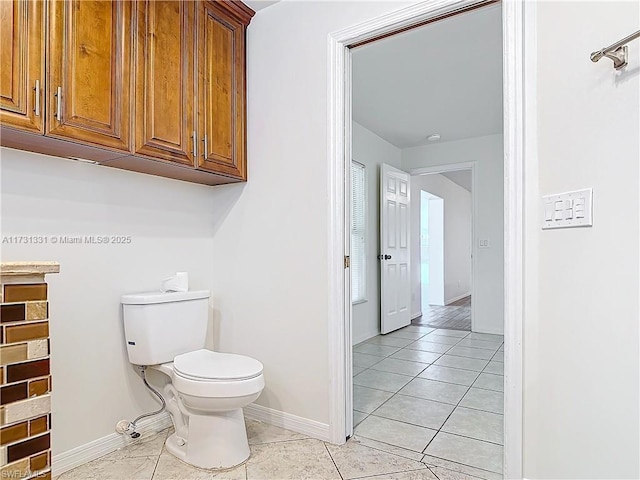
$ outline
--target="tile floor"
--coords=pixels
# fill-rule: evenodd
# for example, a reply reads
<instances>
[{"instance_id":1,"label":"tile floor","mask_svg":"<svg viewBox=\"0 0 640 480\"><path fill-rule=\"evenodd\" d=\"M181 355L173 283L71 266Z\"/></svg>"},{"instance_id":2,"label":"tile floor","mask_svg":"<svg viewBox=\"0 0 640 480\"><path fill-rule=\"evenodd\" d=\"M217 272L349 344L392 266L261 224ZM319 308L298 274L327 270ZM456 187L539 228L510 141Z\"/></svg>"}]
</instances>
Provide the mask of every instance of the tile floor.
<instances>
[{"instance_id":1,"label":"tile floor","mask_svg":"<svg viewBox=\"0 0 640 480\"><path fill-rule=\"evenodd\" d=\"M396 450L389 450L431 464L448 466L457 465L458 469L468 474L487 479L501 478L503 447L503 374L504 351L502 336L412 325L387 335L380 335L355 346L353 351L354 375L354 422L355 436L391 446Z\"/></svg>"},{"instance_id":2,"label":"tile floor","mask_svg":"<svg viewBox=\"0 0 640 480\"><path fill-rule=\"evenodd\" d=\"M163 445L171 429L141 437L127 447L57 476L56 480L259 480L345 480L350 479L392 480L469 480L478 478L457 464L434 458L428 461L421 461L423 455L369 439L353 437L345 445L336 446L293 432L247 419L247 431L252 454L247 463L225 471L211 471L199 469L183 463L167 452Z\"/></svg>"},{"instance_id":3,"label":"tile floor","mask_svg":"<svg viewBox=\"0 0 640 480\"><path fill-rule=\"evenodd\" d=\"M357 424L354 435L345 445L337 446L259 422L247 420L247 429L252 455L245 464L226 471L206 471L184 464L166 451L164 443L171 429L141 437L127 447L57 476L56 480L323 480L351 480L367 478L373 480L502 480L502 396L503 354L502 337L418 326L410 326L385 336L379 336L354 347L354 419Z\"/></svg>"},{"instance_id":4,"label":"tile floor","mask_svg":"<svg viewBox=\"0 0 640 480\"><path fill-rule=\"evenodd\" d=\"M439 306L429 305L427 309L423 311L423 315L412 321L412 324L425 325L434 328L439 328L463 330L471 330L471 296L469 296L445 306Z\"/></svg>"}]
</instances>

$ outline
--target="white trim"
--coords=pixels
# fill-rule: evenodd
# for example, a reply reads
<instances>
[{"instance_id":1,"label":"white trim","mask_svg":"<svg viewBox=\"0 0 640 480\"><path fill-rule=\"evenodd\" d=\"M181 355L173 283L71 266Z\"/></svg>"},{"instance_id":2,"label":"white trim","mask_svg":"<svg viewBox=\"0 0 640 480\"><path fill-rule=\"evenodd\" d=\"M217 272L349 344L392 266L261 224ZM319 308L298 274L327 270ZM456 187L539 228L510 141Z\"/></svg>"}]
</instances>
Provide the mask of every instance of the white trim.
<instances>
[{"instance_id":1,"label":"white trim","mask_svg":"<svg viewBox=\"0 0 640 480\"><path fill-rule=\"evenodd\" d=\"M254 403L244 407L244 414L246 418L263 422L275 426L303 434L325 441L330 441L330 428L328 424L323 423L259 405Z\"/></svg>"},{"instance_id":2,"label":"white trim","mask_svg":"<svg viewBox=\"0 0 640 480\"><path fill-rule=\"evenodd\" d=\"M381 334L381 332L379 331L369 331L357 337L353 338L353 345L356 345L372 338L377 336Z\"/></svg>"},{"instance_id":3,"label":"white trim","mask_svg":"<svg viewBox=\"0 0 640 480\"><path fill-rule=\"evenodd\" d=\"M478 212L479 204L479 193L478 170L476 167L476 162L471 162L474 164L471 169L472 181L472 191L471 195L472 199L472 276L471 293L472 299L478 297L478 284L476 277L478 271L479 245L478 227L479 223L479 216ZM471 301L471 331L478 331L477 324L478 313L477 308L478 302Z\"/></svg>"},{"instance_id":4,"label":"white trim","mask_svg":"<svg viewBox=\"0 0 640 480\"><path fill-rule=\"evenodd\" d=\"M465 162L453 163L431 166L423 167L412 169L409 172L410 175L417 175L434 174L465 170L474 169L477 163L478 162L473 161ZM472 187L473 190L473 184Z\"/></svg>"},{"instance_id":5,"label":"white trim","mask_svg":"<svg viewBox=\"0 0 640 480\"><path fill-rule=\"evenodd\" d=\"M344 421L341 423L343 427L341 431L333 432L333 436L338 438L341 445L353 431L353 384L352 379L353 375L352 356L352 321L353 307L350 302L352 293L351 278L351 269L343 269L343 276L345 288L343 295L344 305L342 311L341 325L343 334L342 346L343 350L341 359L349 358L348 364L341 366L345 376L340 379L344 393L341 404ZM351 256L351 237L350 233L351 223L351 163L345 161L342 171L341 183L343 188L342 223L345 232L349 234L342 234L345 254ZM352 119L351 100L342 105L342 146L344 159L353 159L352 144ZM343 100L346 92L351 92L351 75L352 71L351 54L344 56L343 63L344 83L342 87Z\"/></svg>"},{"instance_id":6,"label":"white trim","mask_svg":"<svg viewBox=\"0 0 640 480\"><path fill-rule=\"evenodd\" d=\"M108 435L54 456L52 458L52 473L53 477L60 475L72 469L113 452L136 442L127 435L118 434L114 432ZM152 432L159 432L171 426L172 424L171 418L167 411L156 416L143 420L139 422L137 431L143 435Z\"/></svg>"},{"instance_id":7,"label":"white trim","mask_svg":"<svg viewBox=\"0 0 640 480\"><path fill-rule=\"evenodd\" d=\"M504 196L505 300L505 355L504 478L523 478L523 360L524 282L523 253L524 231L524 197L525 127L532 128L535 122L525 125L525 75L524 69L525 61L525 40L522 32L529 27L527 45L535 45L535 29L528 16L525 22L524 1L505 1L503 5L503 36L504 60L503 64L504 132ZM527 89L536 81L530 78L527 82Z\"/></svg>"},{"instance_id":8,"label":"white trim","mask_svg":"<svg viewBox=\"0 0 640 480\"><path fill-rule=\"evenodd\" d=\"M476 279L478 252L478 240L477 236L478 228L478 174L477 161L469 161L417 168L410 171L410 175L417 175L436 174L456 171L471 170L472 186L471 192L472 208L472 240L471 249L472 253L471 268L471 291L468 295L476 298L478 285ZM471 307L471 331L478 331L477 326L477 302L472 302ZM445 300L445 305L464 297L454 298L456 299Z\"/></svg>"},{"instance_id":9,"label":"white trim","mask_svg":"<svg viewBox=\"0 0 640 480\"><path fill-rule=\"evenodd\" d=\"M329 389L329 440L335 444L342 444L346 441L347 421L347 410L352 404L352 391L350 386L352 374L351 347L350 343L351 309L350 302L344 301L348 292L350 297L350 285L344 268L343 259L350 249L346 243L347 231L345 206L346 202L345 176L351 174L345 166L345 102L344 98L345 84L345 46L329 35L328 40L328 68L331 73L329 80L328 131L330 136L328 189L329 193L328 224L328 281L328 317ZM351 160L351 154L347 158Z\"/></svg>"},{"instance_id":10,"label":"white trim","mask_svg":"<svg viewBox=\"0 0 640 480\"><path fill-rule=\"evenodd\" d=\"M467 292L449 299L445 299L445 305L447 305L447 306L452 303L472 295L471 292Z\"/></svg>"},{"instance_id":11,"label":"white trim","mask_svg":"<svg viewBox=\"0 0 640 480\"><path fill-rule=\"evenodd\" d=\"M481 0L428 0L328 35L329 85L328 105L329 159L329 310L330 442L341 444L351 432L346 418L351 407L351 349L347 347L351 325L351 305L345 306L345 277L342 261L345 250L345 223L348 219L345 210L345 182L348 189L349 177L345 177L345 152L350 150L350 126L346 125L345 117L350 118L351 75L349 45L397 31L435 17L485 2ZM522 478L523 401L522 382L523 262L523 206L524 188L523 183L525 96L523 67L525 59L523 30L526 32L527 56L535 39L535 31L529 17L533 7L527 6L526 22L523 3L534 3L515 0L504 0L503 5L504 78L505 198L505 352L506 360L504 477L509 478Z\"/></svg>"}]
</instances>

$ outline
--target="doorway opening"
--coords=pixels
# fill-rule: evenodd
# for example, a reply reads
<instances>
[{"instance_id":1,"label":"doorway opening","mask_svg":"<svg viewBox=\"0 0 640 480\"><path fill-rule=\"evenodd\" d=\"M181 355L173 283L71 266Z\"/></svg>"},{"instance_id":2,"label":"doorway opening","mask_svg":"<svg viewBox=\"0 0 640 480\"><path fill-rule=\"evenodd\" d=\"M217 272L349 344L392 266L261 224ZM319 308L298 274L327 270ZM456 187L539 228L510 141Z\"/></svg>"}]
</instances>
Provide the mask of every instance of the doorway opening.
<instances>
[{"instance_id":1,"label":"doorway opening","mask_svg":"<svg viewBox=\"0 0 640 480\"><path fill-rule=\"evenodd\" d=\"M340 112L343 107L346 116L342 119L340 115L337 111L332 114L332 121L335 121L337 128L331 131L337 135L331 137L335 142L333 144L332 158L343 157L343 152L347 154L347 158L351 157L351 144L353 143L352 132L348 128L343 130L341 125L346 127L346 124L341 122L350 120L352 115L350 104L351 90L351 53L347 49L352 45L366 43L363 39L368 36L371 38L377 37L374 31L379 35L389 36L390 25L395 25L397 28L401 23L404 27L397 30L406 30L408 23L423 25L430 22L424 20L430 17L432 22L434 18L442 19L444 10L435 8L429 1L421 7L424 7L422 14L416 15L416 9L412 13L407 12L407 16L404 20L400 20L400 16L394 14L393 18L385 19L389 22L383 26L384 22L379 19L369 25L369 34L362 34L366 30L363 26L359 26L351 31L344 31L332 37L333 45L332 55L335 55L335 62L332 62L332 97ZM521 108L523 100L521 88L521 78L513 78L505 74L505 91L512 91L518 95L512 97L509 104L505 105L504 111L507 129L505 132L505 141L499 141L500 149L504 144L507 159L504 163L506 174L506 185L500 185L496 192L503 191L508 192L507 198L518 199L513 205L505 206L505 217L510 219L511 223L507 223L505 230L511 234L506 242L507 248L506 257L510 258L513 263L509 264L509 268L506 273L514 273L510 270L515 269L517 274L522 274L517 272L517 265L521 264L520 251L518 247L514 244L522 233L518 229L522 227L515 224L512 217L514 209L517 210L521 205L521 198L522 193L520 180L518 176L512 177L514 170L519 172L519 166L514 164L521 153L521 145L514 145L514 134L516 139L518 133L517 128L521 127L520 118L516 113L517 108ZM511 444L505 448L505 472L516 472L520 467L520 463L521 445L517 439L521 439L521 432L519 428L517 419L521 412L521 379L519 374L511 377L512 396L511 394L512 403L515 407L512 412L511 422L507 422L507 426L506 430L511 432L508 437L516 440L511 442ZM521 48L521 38L511 39L516 44L505 43L507 48L505 53L509 60L505 64L506 70L512 73L514 68L518 68L518 61L522 61L517 52L514 54L514 45ZM353 342L351 342L351 308L349 308L345 311L346 324L347 330L337 337L346 340L339 348L344 348L346 352L345 359L349 360L349 351ZM518 313L521 306L520 300L515 293L513 283L508 283L506 292L507 304L510 306L509 313L513 318L514 313ZM408 340L415 341L420 339L430 327L410 326L404 331L412 334L412 338L407 338L406 333L404 340ZM503 17L503 24L505 31L514 20L513 14L522 21L522 11L513 12L513 8L509 7L505 9L511 12ZM512 351L513 356L512 359L512 367L517 373L521 357L521 352L519 349L519 343L516 342ZM347 383L344 393L346 411L344 411L345 417L349 417L351 413L349 406L351 405L350 392L350 385ZM497 339L487 337L482 339L475 337L465 338L460 337L453 343L458 344L461 338L466 343L471 343L475 340L485 341L491 343L497 343ZM508 348L501 345L490 355L497 358L504 356L503 351ZM345 430L348 437L352 431L351 419L345 418ZM514 318L514 324L510 327L516 330L516 339L520 329L518 322L520 318ZM467 2L465 6L473 5L475 7L486 5L487 2ZM351 307L350 295L343 296L345 303ZM461 345L454 345L458 349L469 348L475 348L471 345ZM346 85L345 97L340 93L343 81ZM344 278L346 286L350 284L350 279L348 273ZM387 336L390 338L403 338L393 333ZM344 246L344 252L349 252L349 246L347 242ZM351 366L347 365L346 373L350 376L351 370ZM344 138L344 145L341 140L341 132L345 132ZM345 292L345 290L337 288L336 292ZM409 170L418 166L417 164L413 164ZM401 155L399 160L404 161L404 155ZM346 188L347 192L350 184L347 181ZM512 281L518 275L509 277ZM353 127L355 136L356 125L354 123ZM428 13L423 13L429 11L430 5L433 10ZM350 216L346 214L345 219L349 220ZM451 163L451 158L447 161L442 163ZM454 11L457 9L452 6L450 10ZM455 160L459 161L461 159L459 155ZM341 398L332 396L332 400ZM497 210L502 211L502 204ZM335 417L340 423L339 415ZM331 412L334 413L339 409L337 408ZM501 246L502 241L496 243ZM446 17L450 17L451 13L449 13ZM345 221L344 226L349 225ZM454 334L449 338L455 338ZM332 348L337 347L333 343ZM379 346L386 346L380 343ZM501 195L496 195L496 197L501 197ZM502 161L502 155L499 155ZM363 352L364 356L368 354ZM397 358L394 360L403 360ZM420 20L416 19L420 16ZM407 20L411 17L411 21ZM503 165L501 160L500 165ZM489 333L487 335L494 335Z\"/></svg>"},{"instance_id":2,"label":"doorway opening","mask_svg":"<svg viewBox=\"0 0 640 480\"><path fill-rule=\"evenodd\" d=\"M431 327L467 331L472 331L473 252L474 220L473 169L466 168L412 176L412 186L417 190L413 193L417 209L412 215L413 263L419 266L413 279L412 312L412 324Z\"/></svg>"},{"instance_id":3,"label":"doorway opening","mask_svg":"<svg viewBox=\"0 0 640 480\"><path fill-rule=\"evenodd\" d=\"M444 199L425 190L420 190L419 227L419 243L420 279L419 283L420 291L420 302L421 306L419 320L425 320L431 317L431 306L445 306L444 286Z\"/></svg>"},{"instance_id":4,"label":"doorway opening","mask_svg":"<svg viewBox=\"0 0 640 480\"><path fill-rule=\"evenodd\" d=\"M331 375L329 421L329 439L339 445L352 435L352 328L350 274L343 257L350 254L350 160L352 156L351 107L352 87L351 48L366 43L492 3L480 0L453 2L443 6L441 2L429 0L347 28L329 35L329 155L330 177L329 260L329 361ZM524 307L522 287L524 281L523 264L524 167L525 149L524 109L531 97L525 91L526 80L524 45L534 41L531 35L534 18L521 2L503 2L502 30L504 37L504 67L503 72L504 106L504 188L494 193L504 198L505 322L505 415L504 476L518 478L522 477L523 421L522 396L522 338Z\"/></svg>"}]
</instances>

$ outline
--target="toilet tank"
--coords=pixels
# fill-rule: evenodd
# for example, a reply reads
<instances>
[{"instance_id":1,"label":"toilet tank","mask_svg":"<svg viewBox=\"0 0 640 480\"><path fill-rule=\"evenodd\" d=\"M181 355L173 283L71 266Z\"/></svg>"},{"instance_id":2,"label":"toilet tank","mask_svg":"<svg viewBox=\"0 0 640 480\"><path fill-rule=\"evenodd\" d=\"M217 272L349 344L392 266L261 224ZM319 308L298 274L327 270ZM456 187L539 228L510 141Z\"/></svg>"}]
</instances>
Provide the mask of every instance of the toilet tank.
<instances>
[{"instance_id":1,"label":"toilet tank","mask_svg":"<svg viewBox=\"0 0 640 480\"><path fill-rule=\"evenodd\" d=\"M121 299L128 356L131 363L139 365L153 365L173 361L177 355L204 348L208 321L208 299L210 295L208 291L188 291L186 292L151 292L123 295Z\"/></svg>"}]
</instances>

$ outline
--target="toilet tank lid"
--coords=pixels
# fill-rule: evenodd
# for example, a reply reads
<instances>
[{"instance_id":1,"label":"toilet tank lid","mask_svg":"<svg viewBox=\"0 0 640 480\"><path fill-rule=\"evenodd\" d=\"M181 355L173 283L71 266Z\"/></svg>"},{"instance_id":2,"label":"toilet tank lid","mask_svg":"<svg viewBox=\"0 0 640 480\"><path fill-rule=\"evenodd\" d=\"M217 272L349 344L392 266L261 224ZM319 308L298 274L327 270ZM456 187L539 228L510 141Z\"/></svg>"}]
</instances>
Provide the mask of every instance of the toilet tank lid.
<instances>
[{"instance_id":1,"label":"toilet tank lid","mask_svg":"<svg viewBox=\"0 0 640 480\"><path fill-rule=\"evenodd\" d=\"M123 295L121 298L121 303L127 305L153 304L175 302L209 298L210 292L206 290L196 290L198 291L174 292L161 292L157 291L151 292L145 292Z\"/></svg>"}]
</instances>

